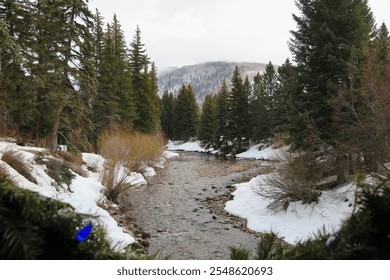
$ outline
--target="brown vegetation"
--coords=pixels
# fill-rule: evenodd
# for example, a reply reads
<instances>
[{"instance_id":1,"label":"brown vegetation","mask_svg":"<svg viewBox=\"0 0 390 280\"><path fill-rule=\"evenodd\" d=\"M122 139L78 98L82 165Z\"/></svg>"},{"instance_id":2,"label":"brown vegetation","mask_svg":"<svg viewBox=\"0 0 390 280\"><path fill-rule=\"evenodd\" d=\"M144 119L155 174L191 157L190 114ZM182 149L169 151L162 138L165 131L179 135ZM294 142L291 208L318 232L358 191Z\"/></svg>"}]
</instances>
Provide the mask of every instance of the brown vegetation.
<instances>
[{"instance_id":1,"label":"brown vegetation","mask_svg":"<svg viewBox=\"0 0 390 280\"><path fill-rule=\"evenodd\" d=\"M33 175L32 176L31 170L28 166L25 160L20 152L10 149L6 149L3 153L1 160L5 162L6 163L20 174L26 178L26 179L35 184L37 184L37 182Z\"/></svg>"},{"instance_id":2,"label":"brown vegetation","mask_svg":"<svg viewBox=\"0 0 390 280\"><path fill-rule=\"evenodd\" d=\"M161 154L164 142L162 137L158 135L153 135L138 133L129 133L118 131L106 131L103 135L100 142L100 154L106 159L105 164L104 171L101 177L102 182L105 187L105 193L106 197L114 202L116 202L120 193L127 189L130 185L127 179L132 171L140 171L143 165L148 164L157 159Z\"/></svg>"}]
</instances>

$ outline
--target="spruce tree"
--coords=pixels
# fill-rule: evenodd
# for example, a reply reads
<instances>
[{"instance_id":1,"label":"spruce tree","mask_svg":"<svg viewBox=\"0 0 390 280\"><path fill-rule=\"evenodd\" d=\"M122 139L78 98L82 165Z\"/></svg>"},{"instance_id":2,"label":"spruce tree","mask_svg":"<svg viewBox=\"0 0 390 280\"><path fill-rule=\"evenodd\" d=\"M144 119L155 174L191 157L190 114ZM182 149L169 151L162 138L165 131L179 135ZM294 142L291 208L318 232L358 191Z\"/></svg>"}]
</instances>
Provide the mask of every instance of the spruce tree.
<instances>
[{"instance_id":1,"label":"spruce tree","mask_svg":"<svg viewBox=\"0 0 390 280\"><path fill-rule=\"evenodd\" d=\"M234 144L234 148L235 152L240 152L243 148L243 141L248 142L249 140L248 124L249 114L248 110L249 104L249 98L248 93L245 89L243 80L240 75L237 65L234 70L233 75L231 80L232 88L228 95L227 101L228 107L227 115L228 121L227 126L228 134L230 138L229 140Z\"/></svg>"},{"instance_id":2,"label":"spruce tree","mask_svg":"<svg viewBox=\"0 0 390 280\"><path fill-rule=\"evenodd\" d=\"M137 113L137 118L135 121L135 129L141 132L150 133L156 132L159 121L159 101L156 95L156 82L155 84L156 72L154 68L151 75L148 71L150 62L143 44L141 41L141 30L137 25L136 33L130 46L130 52L129 57L135 101Z\"/></svg>"},{"instance_id":3,"label":"spruce tree","mask_svg":"<svg viewBox=\"0 0 390 280\"><path fill-rule=\"evenodd\" d=\"M216 116L216 95L206 95L202 108L201 116L200 117L199 130L198 139L203 142L206 147L213 146L215 139L217 123Z\"/></svg>"},{"instance_id":4,"label":"spruce tree","mask_svg":"<svg viewBox=\"0 0 390 280\"><path fill-rule=\"evenodd\" d=\"M191 85L182 85L175 102L175 138L182 140L188 140L193 137L197 136L199 113L198 107L195 94L192 89Z\"/></svg>"},{"instance_id":5,"label":"spruce tree","mask_svg":"<svg viewBox=\"0 0 390 280\"><path fill-rule=\"evenodd\" d=\"M293 147L307 149L312 146L313 133L322 143L333 144L336 137L331 126L333 109L330 105L330 101L335 95L339 86L348 80L347 73L347 66L350 61L352 50L360 50L369 41L373 26L373 18L366 0L342 0L338 1L326 0L299 0L295 2L302 14L301 16L293 15L299 29L291 32L293 36L290 43L290 48L299 71L299 83L303 86L303 90L293 95L293 101L295 114L290 133Z\"/></svg>"},{"instance_id":6,"label":"spruce tree","mask_svg":"<svg viewBox=\"0 0 390 280\"><path fill-rule=\"evenodd\" d=\"M133 130L133 124L136 118L136 111L134 98L133 93L133 88L131 78L131 72L128 61L127 53L126 44L121 26L115 14L112 25L114 45L114 61L109 62L115 65L115 71L114 73L116 82L117 90L116 94L117 94L120 105L119 108L119 114L121 127L129 130Z\"/></svg>"},{"instance_id":7,"label":"spruce tree","mask_svg":"<svg viewBox=\"0 0 390 280\"><path fill-rule=\"evenodd\" d=\"M278 87L275 93L274 99L273 116L273 120L274 126L273 131L279 133L288 133L290 125L290 117L292 113L291 97L294 93L298 91L297 75L296 70L288 58L283 65L278 68L278 72L277 76L278 82Z\"/></svg>"},{"instance_id":8,"label":"spruce tree","mask_svg":"<svg viewBox=\"0 0 390 280\"><path fill-rule=\"evenodd\" d=\"M263 75L259 73L254 77L253 90L253 95L252 100L250 106L251 118L252 138L257 142L265 140L271 136L271 127L269 107L269 100L264 90Z\"/></svg>"},{"instance_id":9,"label":"spruce tree","mask_svg":"<svg viewBox=\"0 0 390 280\"><path fill-rule=\"evenodd\" d=\"M93 120L95 127L95 137L97 137L107 128L114 126L118 126L120 122L120 101L118 91L118 82L120 82L117 78L116 74L118 70L115 63L116 62L114 50L114 36L112 32L112 27L108 24L106 29L104 43L104 50L101 65L99 66L98 83L98 89L96 98L93 104Z\"/></svg>"},{"instance_id":10,"label":"spruce tree","mask_svg":"<svg viewBox=\"0 0 390 280\"><path fill-rule=\"evenodd\" d=\"M25 68L25 63L23 53L27 47L27 36L29 35L31 22L31 10L21 1L2 1L0 4L0 86L0 110L2 118L2 127L4 131L11 130L19 140L28 132L26 128L31 125L31 121L34 98L30 86L31 82L23 69Z\"/></svg>"},{"instance_id":11,"label":"spruce tree","mask_svg":"<svg viewBox=\"0 0 390 280\"><path fill-rule=\"evenodd\" d=\"M175 118L174 105L175 107L175 99L172 93L167 93L169 92L165 91L161 99L161 108L160 117L161 129L166 138L170 139L174 138Z\"/></svg>"},{"instance_id":12,"label":"spruce tree","mask_svg":"<svg viewBox=\"0 0 390 280\"><path fill-rule=\"evenodd\" d=\"M228 97L228 88L225 78L222 82L220 90L217 95L216 100L216 136L215 142L218 148L227 147L229 137L227 126L228 128L228 105L227 101Z\"/></svg>"}]
</instances>

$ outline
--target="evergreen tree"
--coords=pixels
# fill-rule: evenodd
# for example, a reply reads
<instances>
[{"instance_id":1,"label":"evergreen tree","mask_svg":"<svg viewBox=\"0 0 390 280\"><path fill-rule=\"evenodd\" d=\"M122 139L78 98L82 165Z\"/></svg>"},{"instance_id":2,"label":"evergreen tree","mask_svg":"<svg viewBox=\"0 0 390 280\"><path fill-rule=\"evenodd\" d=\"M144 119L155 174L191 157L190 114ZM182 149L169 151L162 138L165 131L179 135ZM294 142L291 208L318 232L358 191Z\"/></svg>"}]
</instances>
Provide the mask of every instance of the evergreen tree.
<instances>
[{"instance_id":1,"label":"evergreen tree","mask_svg":"<svg viewBox=\"0 0 390 280\"><path fill-rule=\"evenodd\" d=\"M269 106L269 100L266 95L264 90L263 83L263 77L260 73L256 73L258 74L254 77L253 90L253 95L252 100L250 105L252 129L252 136L253 140L258 141L263 141L271 136L271 127L269 109L268 104Z\"/></svg>"},{"instance_id":2,"label":"evergreen tree","mask_svg":"<svg viewBox=\"0 0 390 280\"><path fill-rule=\"evenodd\" d=\"M98 93L94 105L94 109L93 118L95 126L95 141L100 136L103 131L109 127L118 127L130 131L133 129L136 116L135 102L133 92L131 70L128 61L126 45L120 23L115 14L111 25L107 25L107 29L104 35L104 43L102 47L103 55L100 60L98 79Z\"/></svg>"},{"instance_id":3,"label":"evergreen tree","mask_svg":"<svg viewBox=\"0 0 390 280\"><path fill-rule=\"evenodd\" d=\"M150 62L145 50L144 45L141 41L141 30L137 25L136 33L130 47L130 66L132 77L132 81L135 99L135 103L138 117L135 122L135 129L142 132L151 133L156 132L159 121L159 101L156 95L156 71L152 69L152 74L148 74L148 67Z\"/></svg>"},{"instance_id":4,"label":"evergreen tree","mask_svg":"<svg viewBox=\"0 0 390 280\"><path fill-rule=\"evenodd\" d=\"M151 103L150 101L151 109L150 107L151 122L151 126L155 128L151 132L155 132L158 127L159 129L160 123L160 98L158 94L159 89L158 86L157 69L154 62L152 62L151 65L151 69L149 73L149 88L148 90L150 95Z\"/></svg>"},{"instance_id":5,"label":"evergreen tree","mask_svg":"<svg viewBox=\"0 0 390 280\"><path fill-rule=\"evenodd\" d=\"M95 53L95 70L98 74L104 55L104 47L105 41L104 36L105 38L104 29L104 19L101 15L98 9L97 8L94 17L94 22L92 34L93 34L93 41Z\"/></svg>"},{"instance_id":6,"label":"evergreen tree","mask_svg":"<svg viewBox=\"0 0 390 280\"><path fill-rule=\"evenodd\" d=\"M228 88L225 78L222 82L220 90L217 95L216 100L216 138L215 140L217 147L221 148L223 147L227 147L228 142L227 142L230 137L228 134L228 118L227 120L228 112L228 105L227 101L228 95Z\"/></svg>"},{"instance_id":7,"label":"evergreen tree","mask_svg":"<svg viewBox=\"0 0 390 280\"><path fill-rule=\"evenodd\" d=\"M88 65L93 54L91 42L92 17L84 0L63 0L61 1L46 1L26 2L34 10L33 17L34 23L31 27L31 33L29 45L30 49L26 66L31 72L31 77L37 104L35 111L36 115L35 124L35 137L38 141L44 137L53 151L56 149L59 133L67 119L74 119L74 114L80 115L80 119L85 112L79 109L80 104L83 108L86 104L81 104L79 89L90 91L94 83L87 83L86 75L92 74ZM72 112L73 116L69 116L68 112Z\"/></svg>"},{"instance_id":8,"label":"evergreen tree","mask_svg":"<svg viewBox=\"0 0 390 280\"><path fill-rule=\"evenodd\" d=\"M191 85L183 85L180 90L177 96L175 103L175 138L182 140L187 140L197 135L199 114L198 111L198 107L195 94L192 89Z\"/></svg>"},{"instance_id":9,"label":"evergreen tree","mask_svg":"<svg viewBox=\"0 0 390 280\"><path fill-rule=\"evenodd\" d=\"M172 93L167 93L169 92L165 91L161 99L161 116L160 114L161 129L166 138L170 139L174 138L175 118L174 105L175 107L175 99Z\"/></svg>"},{"instance_id":10,"label":"evergreen tree","mask_svg":"<svg viewBox=\"0 0 390 280\"><path fill-rule=\"evenodd\" d=\"M116 82L118 99L120 103L119 110L119 114L121 127L129 130L133 130L133 123L136 118L136 111L134 99L133 94L133 88L131 78L131 73L128 61L127 53L126 48L126 44L122 30L115 14L114 16L112 28L113 29L114 51L114 61L109 62L115 65L115 71L114 73Z\"/></svg>"},{"instance_id":11,"label":"evergreen tree","mask_svg":"<svg viewBox=\"0 0 390 280\"><path fill-rule=\"evenodd\" d=\"M293 95L293 101L295 114L290 133L292 138L292 143L295 148L309 148L312 144L313 134L322 142L332 144L336 138L331 127L332 119L332 109L329 102L336 93L339 86L348 80L347 73L347 66L351 57L352 50L361 50L363 45L369 40L373 25L373 19L366 0L342 0L338 1L326 0L297 0L297 6L303 15L299 16L293 15L299 29L291 32L293 36L290 43L290 49L294 56L299 72L299 83L303 86L303 90Z\"/></svg>"},{"instance_id":12,"label":"evergreen tree","mask_svg":"<svg viewBox=\"0 0 390 280\"><path fill-rule=\"evenodd\" d=\"M278 73L277 77L278 81L278 87L275 93L274 100L273 114L274 132L281 133L288 133L290 124L290 118L292 105L291 104L291 95L298 91L298 87L297 78L296 68L292 65L288 58L283 65L278 68Z\"/></svg>"},{"instance_id":13,"label":"evergreen tree","mask_svg":"<svg viewBox=\"0 0 390 280\"><path fill-rule=\"evenodd\" d=\"M275 68L271 62L269 62L266 66L265 71L262 76L262 85L266 100L267 100L267 109L269 114L271 130L272 131L274 130L275 122L274 123L275 117L275 110L274 112L276 93L279 87L277 73Z\"/></svg>"},{"instance_id":14,"label":"evergreen tree","mask_svg":"<svg viewBox=\"0 0 390 280\"><path fill-rule=\"evenodd\" d=\"M33 104L33 97L30 85L30 81L24 70L24 61L22 51L26 49L27 45L27 41L26 37L29 34L31 22L30 9L21 1L2 1L0 4L0 68L0 109L2 124L2 129L6 132L11 129L19 140L25 133L25 128L29 125L29 121L31 121Z\"/></svg>"},{"instance_id":15,"label":"evergreen tree","mask_svg":"<svg viewBox=\"0 0 390 280\"><path fill-rule=\"evenodd\" d=\"M232 84L232 88L228 95L227 101L228 107L227 115L228 121L227 126L228 134L230 137L230 141L234 144L234 148L236 152L240 152L243 147L243 141L249 142L248 122L249 118L249 114L248 110L249 100L248 92L245 90L244 83L240 75L238 67L236 66L231 80Z\"/></svg>"},{"instance_id":16,"label":"evergreen tree","mask_svg":"<svg viewBox=\"0 0 390 280\"><path fill-rule=\"evenodd\" d=\"M216 119L216 95L206 95L202 108L199 127L199 140L202 141L205 146L211 146L214 144L216 133L217 120Z\"/></svg>"},{"instance_id":17,"label":"evergreen tree","mask_svg":"<svg viewBox=\"0 0 390 280\"><path fill-rule=\"evenodd\" d=\"M96 98L93 104L93 119L95 127L95 137L98 137L107 127L118 126L120 122L120 97L118 93L120 80L117 78L116 74L118 70L116 66L116 61L114 49L114 36L112 32L112 27L108 23L106 30L104 41L104 51L100 67L99 66L98 83L98 90Z\"/></svg>"}]
</instances>

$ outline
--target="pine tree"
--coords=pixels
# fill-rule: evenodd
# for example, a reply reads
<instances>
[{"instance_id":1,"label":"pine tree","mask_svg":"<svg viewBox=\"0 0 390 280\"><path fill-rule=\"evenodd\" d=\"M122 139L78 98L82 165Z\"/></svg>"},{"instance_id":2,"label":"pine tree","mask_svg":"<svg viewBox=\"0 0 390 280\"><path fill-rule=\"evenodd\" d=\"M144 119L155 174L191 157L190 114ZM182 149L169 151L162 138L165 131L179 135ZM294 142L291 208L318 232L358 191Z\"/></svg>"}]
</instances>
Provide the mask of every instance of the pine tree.
<instances>
[{"instance_id":1,"label":"pine tree","mask_svg":"<svg viewBox=\"0 0 390 280\"><path fill-rule=\"evenodd\" d=\"M261 141L265 140L271 136L271 126L269 108L269 99L268 99L264 89L263 76L259 73L254 77L253 90L253 95L252 100L250 105L251 119L252 136L253 140L257 141Z\"/></svg>"},{"instance_id":2,"label":"pine tree","mask_svg":"<svg viewBox=\"0 0 390 280\"><path fill-rule=\"evenodd\" d=\"M278 82L278 87L275 93L274 100L273 114L274 132L281 133L288 133L291 121L290 117L292 113L291 97L294 93L298 91L298 87L297 78L296 68L292 65L288 58L283 65L278 68L278 72L277 76Z\"/></svg>"},{"instance_id":3,"label":"pine tree","mask_svg":"<svg viewBox=\"0 0 390 280\"><path fill-rule=\"evenodd\" d=\"M229 139L234 145L235 152L240 152L243 148L243 141L249 142L248 120L249 118L248 106L249 108L249 99L248 92L245 90L244 83L240 75L238 67L236 66L231 80L232 84L232 88L228 95L227 101L228 107L227 115L228 121L227 128L230 139Z\"/></svg>"},{"instance_id":4,"label":"pine tree","mask_svg":"<svg viewBox=\"0 0 390 280\"><path fill-rule=\"evenodd\" d=\"M159 121L159 102L155 92L156 85L155 81L156 75L155 76L156 71L152 69L152 74L147 73L150 62L145 50L144 45L141 41L141 30L137 25L136 33L130 46L130 52L129 56L133 87L137 114L137 118L135 122L135 129L141 132L150 133L156 132Z\"/></svg>"},{"instance_id":5,"label":"pine tree","mask_svg":"<svg viewBox=\"0 0 390 280\"><path fill-rule=\"evenodd\" d=\"M157 69L154 62L152 62L151 65L151 71L150 69L148 80L149 78L149 88L148 90L150 95L151 103L150 102L151 108L150 107L151 122L152 122L151 126L154 127L151 131L152 132L156 132L160 125L160 98L158 94L159 89L158 86Z\"/></svg>"},{"instance_id":6,"label":"pine tree","mask_svg":"<svg viewBox=\"0 0 390 280\"><path fill-rule=\"evenodd\" d=\"M21 52L27 48L27 41L26 37L29 33L31 22L31 12L22 1L2 1L0 4L0 68L0 109L2 124L2 129L6 132L9 128L14 132L16 137L20 139L25 135L25 129L31 120L33 104L33 97L30 85L31 82L23 69L24 67L24 60Z\"/></svg>"},{"instance_id":7,"label":"pine tree","mask_svg":"<svg viewBox=\"0 0 390 280\"><path fill-rule=\"evenodd\" d=\"M161 116L160 114L161 129L166 138L170 139L174 138L175 118L174 105L175 107L175 99L172 93L167 93L169 92L165 91L161 99Z\"/></svg>"},{"instance_id":8,"label":"pine tree","mask_svg":"<svg viewBox=\"0 0 390 280\"><path fill-rule=\"evenodd\" d=\"M121 127L129 130L133 130L133 124L136 118L136 111L134 98L133 93L133 88L131 78L131 71L129 66L126 48L126 44L121 26L115 14L114 17L112 27L113 36L114 44L114 61L109 62L115 65L115 71L114 73L116 82L117 92L116 92L120 104L119 109L119 114Z\"/></svg>"},{"instance_id":9,"label":"pine tree","mask_svg":"<svg viewBox=\"0 0 390 280\"><path fill-rule=\"evenodd\" d=\"M188 140L192 137L194 137L197 135L199 116L195 93L193 91L191 85L182 85L182 86L177 96L175 103L175 138L182 140Z\"/></svg>"},{"instance_id":10,"label":"pine tree","mask_svg":"<svg viewBox=\"0 0 390 280\"><path fill-rule=\"evenodd\" d=\"M206 95L202 108L201 117L200 115L199 132L198 137L200 141L202 141L205 146L211 146L214 144L216 133L217 120L216 119L216 95Z\"/></svg>"},{"instance_id":11,"label":"pine tree","mask_svg":"<svg viewBox=\"0 0 390 280\"><path fill-rule=\"evenodd\" d=\"M217 95L216 100L216 137L215 141L218 148L227 147L229 137L227 128L228 126L228 118L227 120L228 112L228 105L227 101L228 95L228 88L225 78L222 82L220 90Z\"/></svg>"},{"instance_id":12,"label":"pine tree","mask_svg":"<svg viewBox=\"0 0 390 280\"><path fill-rule=\"evenodd\" d=\"M321 142L332 144L335 138L331 125L333 112L329 101L336 93L339 86L348 80L347 73L347 66L351 57L352 50L361 50L364 44L369 40L373 25L373 19L366 0L358 0L354 1L348 0L333 1L329 0L297 0L297 6L303 15L299 16L293 15L299 29L291 32L293 36L290 43L290 49L297 64L299 75L299 82L303 87L302 91L294 94L293 101L295 114L294 125L291 129L292 144L296 148L310 148L314 133Z\"/></svg>"},{"instance_id":13,"label":"pine tree","mask_svg":"<svg viewBox=\"0 0 390 280\"><path fill-rule=\"evenodd\" d=\"M95 137L98 137L106 128L119 125L120 121L120 101L118 93L118 80L116 75L117 69L115 62L116 62L114 50L114 36L112 33L112 27L108 24L105 32L104 51L101 64L99 68L98 81L98 90L96 98L93 104L93 119L95 127Z\"/></svg>"}]
</instances>

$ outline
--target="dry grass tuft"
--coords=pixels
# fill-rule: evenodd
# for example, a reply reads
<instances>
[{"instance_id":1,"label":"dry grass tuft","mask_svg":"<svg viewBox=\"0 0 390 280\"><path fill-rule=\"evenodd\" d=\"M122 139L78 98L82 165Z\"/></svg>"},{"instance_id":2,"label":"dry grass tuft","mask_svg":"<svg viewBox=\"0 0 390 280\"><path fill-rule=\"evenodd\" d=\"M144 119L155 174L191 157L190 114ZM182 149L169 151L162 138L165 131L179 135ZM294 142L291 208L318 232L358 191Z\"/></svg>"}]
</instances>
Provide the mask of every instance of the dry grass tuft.
<instances>
[{"instance_id":1,"label":"dry grass tuft","mask_svg":"<svg viewBox=\"0 0 390 280\"><path fill-rule=\"evenodd\" d=\"M104 171L102 175L102 184L106 187L105 192L107 198L116 203L118 198L119 194L125 190L130 186L127 179L132 171L139 171L145 164L147 165L160 157L164 143L163 137L156 135L151 135L139 133L129 133L118 131L106 131L103 135L100 142L100 154L106 159Z\"/></svg>"},{"instance_id":2,"label":"dry grass tuft","mask_svg":"<svg viewBox=\"0 0 390 280\"><path fill-rule=\"evenodd\" d=\"M17 151L10 149L6 149L3 153L1 160L8 164L11 167L15 170L21 175L25 177L26 179L35 184L37 184L36 180L33 176L30 169L26 163L26 161L23 157L21 153Z\"/></svg>"},{"instance_id":3,"label":"dry grass tuft","mask_svg":"<svg viewBox=\"0 0 390 280\"><path fill-rule=\"evenodd\" d=\"M133 133L129 133L118 131L113 132L111 131L106 131L101 138L100 151L101 155L105 158L120 163L127 168L133 171L139 171L142 165L146 164L146 165L155 160L160 156L164 145L164 140L162 136L156 135L143 134L137 132Z\"/></svg>"}]
</instances>

